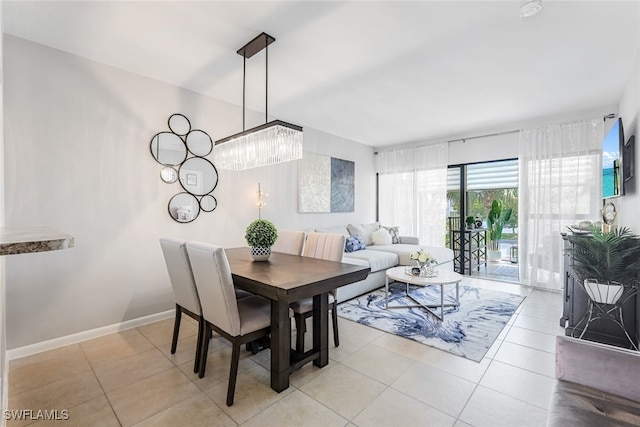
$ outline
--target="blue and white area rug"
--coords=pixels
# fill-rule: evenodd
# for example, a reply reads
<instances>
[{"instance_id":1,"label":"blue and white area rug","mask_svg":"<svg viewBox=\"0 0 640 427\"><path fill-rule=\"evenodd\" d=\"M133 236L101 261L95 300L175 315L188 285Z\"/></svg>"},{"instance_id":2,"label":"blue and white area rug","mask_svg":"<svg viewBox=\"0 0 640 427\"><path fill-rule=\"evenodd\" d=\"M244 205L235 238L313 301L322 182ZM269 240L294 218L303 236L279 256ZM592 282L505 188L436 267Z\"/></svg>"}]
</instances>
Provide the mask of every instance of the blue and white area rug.
<instances>
[{"instance_id":1,"label":"blue and white area rug","mask_svg":"<svg viewBox=\"0 0 640 427\"><path fill-rule=\"evenodd\" d=\"M525 297L508 293L466 286L460 283L460 307L445 307L443 322L423 308L403 308L385 309L385 293L383 288L340 304L338 308L338 316L397 335L479 362L484 356ZM440 286L415 287L411 285L409 293L422 303L440 304ZM404 295L405 284L395 282L390 285L389 305L416 305ZM455 286L445 286L445 304L455 302ZM440 313L439 306L434 312Z\"/></svg>"}]
</instances>

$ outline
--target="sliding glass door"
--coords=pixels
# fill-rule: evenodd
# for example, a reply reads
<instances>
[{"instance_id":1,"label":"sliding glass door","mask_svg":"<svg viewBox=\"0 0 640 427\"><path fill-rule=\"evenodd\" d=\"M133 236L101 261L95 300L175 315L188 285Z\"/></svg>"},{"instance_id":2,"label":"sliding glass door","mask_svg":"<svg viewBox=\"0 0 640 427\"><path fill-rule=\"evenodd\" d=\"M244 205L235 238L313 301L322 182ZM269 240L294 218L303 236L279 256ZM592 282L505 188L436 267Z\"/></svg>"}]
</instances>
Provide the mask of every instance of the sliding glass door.
<instances>
[{"instance_id":1,"label":"sliding glass door","mask_svg":"<svg viewBox=\"0 0 640 427\"><path fill-rule=\"evenodd\" d=\"M450 166L448 170L447 191L447 244L456 252L455 268L462 274L468 274L509 281L518 282L518 159L505 160ZM495 240L498 251L492 254L489 250L491 239L497 237L489 230L488 217L494 200L499 201L503 208L503 215L510 210L511 214L505 223L500 240Z\"/></svg>"}]
</instances>

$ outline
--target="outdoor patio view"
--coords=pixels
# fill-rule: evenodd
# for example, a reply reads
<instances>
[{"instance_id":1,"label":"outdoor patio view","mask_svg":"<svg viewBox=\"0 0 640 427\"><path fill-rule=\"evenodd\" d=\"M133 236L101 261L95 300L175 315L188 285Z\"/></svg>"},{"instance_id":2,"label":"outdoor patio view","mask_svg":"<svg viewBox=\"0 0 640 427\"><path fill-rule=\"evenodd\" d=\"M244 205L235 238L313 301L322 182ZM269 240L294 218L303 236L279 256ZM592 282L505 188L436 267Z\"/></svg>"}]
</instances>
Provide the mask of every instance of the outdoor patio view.
<instances>
[{"instance_id":1,"label":"outdoor patio view","mask_svg":"<svg viewBox=\"0 0 640 427\"><path fill-rule=\"evenodd\" d=\"M514 282L518 282L518 160L513 160L500 161L456 166L449 168L447 187L448 210L447 215L447 245L454 249L456 257L456 270L462 273L494 279ZM492 206L495 212L491 216ZM494 246L498 251L491 251Z\"/></svg>"}]
</instances>

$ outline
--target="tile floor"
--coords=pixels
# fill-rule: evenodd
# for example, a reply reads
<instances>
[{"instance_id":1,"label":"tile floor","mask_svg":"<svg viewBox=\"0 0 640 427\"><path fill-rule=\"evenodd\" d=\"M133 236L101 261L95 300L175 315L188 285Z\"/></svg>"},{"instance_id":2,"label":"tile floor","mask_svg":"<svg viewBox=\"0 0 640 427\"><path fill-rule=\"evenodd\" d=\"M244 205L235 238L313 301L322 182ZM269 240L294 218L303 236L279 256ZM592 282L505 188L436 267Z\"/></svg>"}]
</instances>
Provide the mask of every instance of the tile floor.
<instances>
[{"instance_id":1,"label":"tile floor","mask_svg":"<svg viewBox=\"0 0 640 427\"><path fill-rule=\"evenodd\" d=\"M69 410L69 421L9 421L8 426L32 425L37 427L58 424L64 426L376 426L544 426L554 375L554 336L563 332L558 324L561 308L561 294L528 289L515 285L466 277L471 285L529 295L481 362L475 362L340 318L341 346L330 349L330 364L322 369L309 365L292 374L290 388L279 394L270 390L265 351L253 357L243 350L234 406L225 406L230 349L224 340L215 337L211 342L206 377L199 380L192 370L197 327L190 318L184 317L177 354L169 353L173 319L168 319L118 333L11 361L9 376L9 409Z\"/></svg>"},{"instance_id":2,"label":"tile floor","mask_svg":"<svg viewBox=\"0 0 640 427\"><path fill-rule=\"evenodd\" d=\"M487 279L497 281L502 281L516 284L519 283L519 277L518 264L517 264L504 259L498 262L489 262L486 266L482 265L477 269L472 269L470 273L466 273L472 277Z\"/></svg>"}]
</instances>

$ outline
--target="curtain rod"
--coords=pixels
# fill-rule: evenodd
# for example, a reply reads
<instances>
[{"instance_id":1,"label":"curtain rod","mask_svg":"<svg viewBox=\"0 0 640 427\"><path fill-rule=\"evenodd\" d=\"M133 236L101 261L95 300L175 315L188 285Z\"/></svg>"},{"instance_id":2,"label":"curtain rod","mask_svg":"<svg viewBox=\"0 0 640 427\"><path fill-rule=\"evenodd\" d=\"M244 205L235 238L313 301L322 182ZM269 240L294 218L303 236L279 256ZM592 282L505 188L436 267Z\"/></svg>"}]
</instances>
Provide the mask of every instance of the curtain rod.
<instances>
[{"instance_id":1,"label":"curtain rod","mask_svg":"<svg viewBox=\"0 0 640 427\"><path fill-rule=\"evenodd\" d=\"M469 137L450 140L446 141L449 143L462 141L463 143L469 140L484 138L489 137L505 135L510 134L521 132L521 128L516 130L512 130L501 132L476 136ZM615 117L615 114L611 113L603 116L603 120L611 119Z\"/></svg>"},{"instance_id":2,"label":"curtain rod","mask_svg":"<svg viewBox=\"0 0 640 427\"><path fill-rule=\"evenodd\" d=\"M488 137L506 135L520 132L519 128L518 130L513 130L482 135L456 139L447 141L448 143L462 141L463 143L469 140L484 138Z\"/></svg>"}]
</instances>

